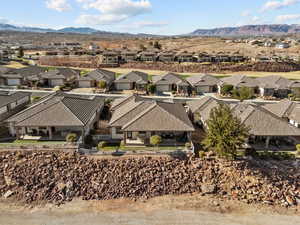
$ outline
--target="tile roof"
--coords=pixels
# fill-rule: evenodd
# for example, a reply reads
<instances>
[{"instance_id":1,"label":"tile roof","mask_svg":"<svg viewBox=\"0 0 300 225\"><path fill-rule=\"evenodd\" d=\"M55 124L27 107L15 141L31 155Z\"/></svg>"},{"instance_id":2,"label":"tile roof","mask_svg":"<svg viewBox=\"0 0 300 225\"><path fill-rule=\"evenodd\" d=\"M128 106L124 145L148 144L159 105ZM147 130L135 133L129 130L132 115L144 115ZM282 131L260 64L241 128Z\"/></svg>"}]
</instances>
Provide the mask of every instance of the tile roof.
<instances>
[{"instance_id":1,"label":"tile roof","mask_svg":"<svg viewBox=\"0 0 300 225\"><path fill-rule=\"evenodd\" d=\"M104 102L103 98L99 97L83 97L76 95L71 95L59 92L53 95L47 97L35 104L15 115L11 117L6 121L10 122L14 122L18 126L85 126L90 120L98 108L103 108Z\"/></svg>"},{"instance_id":2,"label":"tile roof","mask_svg":"<svg viewBox=\"0 0 300 225\"><path fill-rule=\"evenodd\" d=\"M127 74L124 74L120 76L116 79L115 83L121 83L134 82L140 84L147 84L148 82L148 74L138 71L133 71Z\"/></svg>"},{"instance_id":3,"label":"tile roof","mask_svg":"<svg viewBox=\"0 0 300 225\"><path fill-rule=\"evenodd\" d=\"M101 69L97 69L90 72L84 76L79 78L78 80L92 80L99 81L103 80L110 84L115 80L115 73L107 70Z\"/></svg>"},{"instance_id":4,"label":"tile roof","mask_svg":"<svg viewBox=\"0 0 300 225\"><path fill-rule=\"evenodd\" d=\"M191 76L186 79L191 85L195 87L196 86L213 86L218 84L219 80L219 79L211 75L207 74L202 74L200 75L195 75Z\"/></svg>"},{"instance_id":5,"label":"tile roof","mask_svg":"<svg viewBox=\"0 0 300 225\"><path fill-rule=\"evenodd\" d=\"M235 87L249 87L251 88L258 87L260 83L259 82L257 79L255 79L248 77L245 75L234 75L229 77L223 78L220 81L221 86L223 84L230 84L234 86Z\"/></svg>"},{"instance_id":6,"label":"tile roof","mask_svg":"<svg viewBox=\"0 0 300 225\"><path fill-rule=\"evenodd\" d=\"M133 99L135 101L140 101L144 99L140 96L136 94L133 94L123 98L119 98L113 101L111 105L111 108L109 108L113 111L119 108L123 105L129 102Z\"/></svg>"},{"instance_id":7,"label":"tile roof","mask_svg":"<svg viewBox=\"0 0 300 225\"><path fill-rule=\"evenodd\" d=\"M293 83L292 81L277 75L269 75L271 76L260 77L255 79L261 84L258 86L266 88L283 89L289 89L289 86Z\"/></svg>"},{"instance_id":8,"label":"tile roof","mask_svg":"<svg viewBox=\"0 0 300 225\"><path fill-rule=\"evenodd\" d=\"M13 102L17 102L16 101L21 99L27 96L30 96L30 93L24 92L12 92L4 91L0 91L0 108Z\"/></svg>"},{"instance_id":9,"label":"tile roof","mask_svg":"<svg viewBox=\"0 0 300 225\"><path fill-rule=\"evenodd\" d=\"M180 75L173 73L167 73L167 74L159 76L157 75L152 77L153 83L156 85L170 84L174 84L184 86L189 86L189 83L187 81L180 77Z\"/></svg>"}]
</instances>

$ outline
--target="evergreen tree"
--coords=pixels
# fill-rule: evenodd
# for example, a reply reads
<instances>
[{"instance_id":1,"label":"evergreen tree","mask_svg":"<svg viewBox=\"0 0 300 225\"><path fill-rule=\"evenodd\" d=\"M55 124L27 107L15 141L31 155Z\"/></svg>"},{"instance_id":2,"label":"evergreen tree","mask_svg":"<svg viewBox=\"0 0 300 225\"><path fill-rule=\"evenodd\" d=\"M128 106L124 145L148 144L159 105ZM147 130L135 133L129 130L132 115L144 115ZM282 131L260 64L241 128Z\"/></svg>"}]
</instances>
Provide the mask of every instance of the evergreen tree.
<instances>
[{"instance_id":1,"label":"evergreen tree","mask_svg":"<svg viewBox=\"0 0 300 225\"><path fill-rule=\"evenodd\" d=\"M210 113L210 117L207 123L208 130L207 135L203 143L206 148L211 149L216 152L219 156L228 158L231 157L235 157L237 153L237 149L243 144L248 137L250 128L241 123L241 122L238 118L234 116L229 106L224 104L220 104L219 106L213 109Z\"/></svg>"}]
</instances>

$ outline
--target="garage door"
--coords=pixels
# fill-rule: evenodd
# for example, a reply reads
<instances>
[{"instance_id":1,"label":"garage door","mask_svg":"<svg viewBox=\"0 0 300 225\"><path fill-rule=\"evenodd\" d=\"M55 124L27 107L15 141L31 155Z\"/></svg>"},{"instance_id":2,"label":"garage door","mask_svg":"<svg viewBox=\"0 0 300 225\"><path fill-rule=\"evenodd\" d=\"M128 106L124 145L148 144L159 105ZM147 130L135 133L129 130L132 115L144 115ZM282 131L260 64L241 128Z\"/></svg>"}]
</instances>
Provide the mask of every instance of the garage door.
<instances>
[{"instance_id":1,"label":"garage door","mask_svg":"<svg viewBox=\"0 0 300 225\"><path fill-rule=\"evenodd\" d=\"M197 87L197 92L200 93L206 93L210 92L209 87L210 86L200 86L202 87Z\"/></svg>"},{"instance_id":2,"label":"garage door","mask_svg":"<svg viewBox=\"0 0 300 225\"><path fill-rule=\"evenodd\" d=\"M87 88L91 87L91 82L89 81L79 81L79 87L82 88Z\"/></svg>"},{"instance_id":3,"label":"garage door","mask_svg":"<svg viewBox=\"0 0 300 225\"><path fill-rule=\"evenodd\" d=\"M59 86L63 85L63 80L59 79L55 79L51 80L51 85L52 87Z\"/></svg>"},{"instance_id":4,"label":"garage door","mask_svg":"<svg viewBox=\"0 0 300 225\"><path fill-rule=\"evenodd\" d=\"M15 86L20 85L20 80L18 79L7 79L7 84L10 86Z\"/></svg>"},{"instance_id":5,"label":"garage door","mask_svg":"<svg viewBox=\"0 0 300 225\"><path fill-rule=\"evenodd\" d=\"M129 83L117 83L116 85L116 89L119 90L128 90L132 89L131 86L131 84Z\"/></svg>"},{"instance_id":6,"label":"garage door","mask_svg":"<svg viewBox=\"0 0 300 225\"><path fill-rule=\"evenodd\" d=\"M170 91L169 85L157 85L156 88L157 91L160 92L166 92Z\"/></svg>"}]
</instances>

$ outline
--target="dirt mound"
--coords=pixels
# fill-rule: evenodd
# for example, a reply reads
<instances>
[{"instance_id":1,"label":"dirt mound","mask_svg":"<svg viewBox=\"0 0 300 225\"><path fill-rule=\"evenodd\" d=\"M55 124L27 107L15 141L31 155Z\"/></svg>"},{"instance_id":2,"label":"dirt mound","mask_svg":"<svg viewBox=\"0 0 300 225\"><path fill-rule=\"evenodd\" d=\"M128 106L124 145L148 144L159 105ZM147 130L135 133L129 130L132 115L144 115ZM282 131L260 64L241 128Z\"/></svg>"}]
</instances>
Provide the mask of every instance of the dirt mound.
<instances>
[{"instance_id":1,"label":"dirt mound","mask_svg":"<svg viewBox=\"0 0 300 225\"><path fill-rule=\"evenodd\" d=\"M192 193L213 194L224 199L237 199L249 203L263 203L275 205L292 206L299 204L300 196L300 173L287 161L280 162L266 161L229 161L214 159L208 159L204 160L191 158L183 160L166 158L152 158L148 157L140 158L114 159L93 159L75 154L67 154L56 152L9 152L0 154L0 195L8 198L13 196L18 200L30 203L43 201L60 204L78 197L88 200L94 199L101 200L124 198L136 199L141 198L148 198L171 194L180 195L178 194Z\"/></svg>"},{"instance_id":2,"label":"dirt mound","mask_svg":"<svg viewBox=\"0 0 300 225\"><path fill-rule=\"evenodd\" d=\"M189 72L192 73L209 73L232 72L248 71L267 72L287 72L296 71L300 70L300 64L292 63L283 63L285 62L279 63L268 62L246 63L241 64L233 63L228 63L200 64L196 63L192 64L166 63L158 62L152 63L132 62L134 63L129 63L121 65L122 68L130 68L148 70L160 70L181 73Z\"/></svg>"}]
</instances>

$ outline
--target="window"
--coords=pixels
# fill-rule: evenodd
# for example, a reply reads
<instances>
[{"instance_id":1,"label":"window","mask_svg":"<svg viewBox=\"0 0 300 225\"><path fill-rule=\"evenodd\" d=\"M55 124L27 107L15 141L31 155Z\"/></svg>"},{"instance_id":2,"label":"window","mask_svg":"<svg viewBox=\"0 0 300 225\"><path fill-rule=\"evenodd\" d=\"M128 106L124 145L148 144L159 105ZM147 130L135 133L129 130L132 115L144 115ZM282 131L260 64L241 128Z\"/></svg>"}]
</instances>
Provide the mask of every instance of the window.
<instances>
[{"instance_id":1,"label":"window","mask_svg":"<svg viewBox=\"0 0 300 225\"><path fill-rule=\"evenodd\" d=\"M127 132L127 138L130 138L131 140L132 136L132 132Z\"/></svg>"},{"instance_id":2,"label":"window","mask_svg":"<svg viewBox=\"0 0 300 225\"><path fill-rule=\"evenodd\" d=\"M122 133L121 128L116 128L116 133L119 134L123 134L123 131Z\"/></svg>"}]
</instances>

